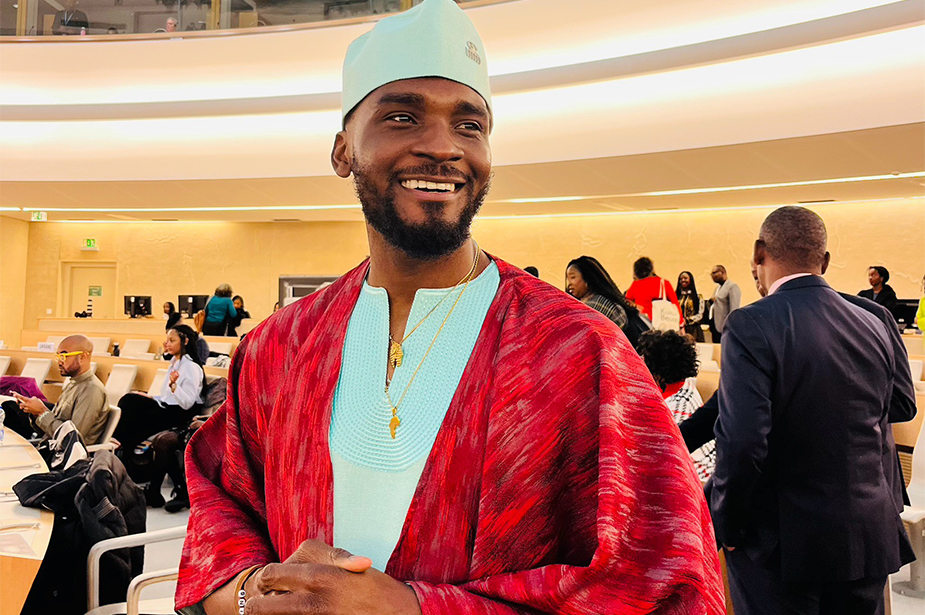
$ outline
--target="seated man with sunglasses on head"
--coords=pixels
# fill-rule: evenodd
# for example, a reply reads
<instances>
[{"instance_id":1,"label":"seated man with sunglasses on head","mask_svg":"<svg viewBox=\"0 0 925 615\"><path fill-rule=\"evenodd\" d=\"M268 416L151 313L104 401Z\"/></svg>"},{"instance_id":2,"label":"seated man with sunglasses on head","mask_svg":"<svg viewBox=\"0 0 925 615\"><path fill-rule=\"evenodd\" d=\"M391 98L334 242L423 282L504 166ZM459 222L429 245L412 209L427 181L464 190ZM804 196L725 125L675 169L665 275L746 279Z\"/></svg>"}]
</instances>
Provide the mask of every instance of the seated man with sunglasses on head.
<instances>
[{"instance_id":1,"label":"seated man with sunglasses on head","mask_svg":"<svg viewBox=\"0 0 925 615\"><path fill-rule=\"evenodd\" d=\"M56 404L50 408L38 397L27 397L14 393L17 402L6 402L3 407L6 412L5 425L27 438L31 437L33 429L50 437L64 421L73 421L85 444L95 444L103 433L109 412L109 403L106 390L102 382L90 371L93 346L89 339L82 335L72 335L62 340L55 355L61 376L71 378L65 386Z\"/></svg>"}]
</instances>

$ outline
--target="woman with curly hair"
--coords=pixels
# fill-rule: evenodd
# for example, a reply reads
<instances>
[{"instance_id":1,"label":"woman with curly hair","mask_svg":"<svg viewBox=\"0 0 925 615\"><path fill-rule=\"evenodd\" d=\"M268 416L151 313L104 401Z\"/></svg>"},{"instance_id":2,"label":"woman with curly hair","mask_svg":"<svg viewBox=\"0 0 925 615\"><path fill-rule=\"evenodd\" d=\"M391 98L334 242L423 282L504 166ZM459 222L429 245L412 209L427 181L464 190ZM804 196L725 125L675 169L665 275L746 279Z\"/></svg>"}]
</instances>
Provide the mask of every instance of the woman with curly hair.
<instances>
[{"instance_id":1,"label":"woman with curly hair","mask_svg":"<svg viewBox=\"0 0 925 615\"><path fill-rule=\"evenodd\" d=\"M665 402L671 412L676 423L680 423L691 416L695 411L703 405L703 401L696 387L696 377L698 373L698 363L696 345L691 337L672 331L662 331L654 330L642 334L636 348L657 384L662 391ZM711 441L693 452L691 456L699 477L704 481L712 474L715 463L715 443Z\"/></svg>"}]
</instances>

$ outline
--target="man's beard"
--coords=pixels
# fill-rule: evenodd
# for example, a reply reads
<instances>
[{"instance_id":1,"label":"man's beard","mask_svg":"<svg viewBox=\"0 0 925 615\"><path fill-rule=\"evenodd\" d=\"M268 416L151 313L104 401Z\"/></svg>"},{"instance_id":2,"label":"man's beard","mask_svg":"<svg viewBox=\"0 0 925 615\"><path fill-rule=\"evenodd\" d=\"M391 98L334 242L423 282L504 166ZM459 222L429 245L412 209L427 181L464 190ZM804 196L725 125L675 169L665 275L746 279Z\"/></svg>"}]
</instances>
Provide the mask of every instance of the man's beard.
<instances>
[{"instance_id":1,"label":"man's beard","mask_svg":"<svg viewBox=\"0 0 925 615\"><path fill-rule=\"evenodd\" d=\"M473 193L472 178L468 177L464 188L467 198L466 205L455 223L441 220L438 216L446 204L438 202L423 204L428 220L419 224L410 224L402 220L395 204L397 178L393 178L388 189L383 193L379 192L374 184L354 158L351 169L354 177L355 190L367 222L392 246L401 250L411 257L420 260L435 260L452 253L461 247L470 236L470 228L472 221L479 211L490 188L490 179L478 193ZM403 175L458 178L460 174L438 165L428 165L403 170Z\"/></svg>"}]
</instances>

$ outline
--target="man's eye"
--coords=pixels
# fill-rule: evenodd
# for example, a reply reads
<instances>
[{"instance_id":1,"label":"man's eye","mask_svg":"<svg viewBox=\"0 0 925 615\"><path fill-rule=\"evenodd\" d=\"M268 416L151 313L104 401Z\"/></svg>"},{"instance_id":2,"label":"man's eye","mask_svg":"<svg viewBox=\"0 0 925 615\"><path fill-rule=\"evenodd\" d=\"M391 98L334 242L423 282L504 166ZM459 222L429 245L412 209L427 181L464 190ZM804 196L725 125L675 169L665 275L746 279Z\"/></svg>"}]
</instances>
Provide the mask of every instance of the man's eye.
<instances>
[{"instance_id":1,"label":"man's eye","mask_svg":"<svg viewBox=\"0 0 925 615\"><path fill-rule=\"evenodd\" d=\"M460 127L466 130L481 132L482 131L482 127L478 122L471 121L467 122L463 122Z\"/></svg>"},{"instance_id":2,"label":"man's eye","mask_svg":"<svg viewBox=\"0 0 925 615\"><path fill-rule=\"evenodd\" d=\"M414 119L408 114L394 114L386 118L390 121L401 123L411 123Z\"/></svg>"}]
</instances>

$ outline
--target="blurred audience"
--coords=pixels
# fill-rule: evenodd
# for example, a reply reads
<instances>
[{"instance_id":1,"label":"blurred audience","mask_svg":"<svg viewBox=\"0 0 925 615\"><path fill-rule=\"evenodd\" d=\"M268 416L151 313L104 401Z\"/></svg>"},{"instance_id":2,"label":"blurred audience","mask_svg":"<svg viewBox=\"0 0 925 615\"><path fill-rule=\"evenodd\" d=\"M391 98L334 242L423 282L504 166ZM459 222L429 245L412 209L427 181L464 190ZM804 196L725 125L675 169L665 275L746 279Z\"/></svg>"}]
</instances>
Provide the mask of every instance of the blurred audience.
<instances>
[{"instance_id":1,"label":"blurred audience","mask_svg":"<svg viewBox=\"0 0 925 615\"><path fill-rule=\"evenodd\" d=\"M26 438L31 438L34 430L50 438L65 421L72 421L86 444L97 444L105 428L109 411L108 395L102 382L90 371L93 347L89 339L82 335L71 335L61 341L55 355L60 375L70 379L63 388L56 404L48 405L37 397L25 397L15 392L11 393L16 400L3 403L5 413L4 424Z\"/></svg>"},{"instance_id":2,"label":"blurred audience","mask_svg":"<svg viewBox=\"0 0 925 615\"><path fill-rule=\"evenodd\" d=\"M677 283L677 295L683 319L683 327L682 332L692 336L698 342L704 342L704 336L701 324L704 311L704 302L701 296L697 291L693 274L687 270L679 275Z\"/></svg>"},{"instance_id":3,"label":"blurred audience","mask_svg":"<svg viewBox=\"0 0 925 615\"><path fill-rule=\"evenodd\" d=\"M152 397L143 393L131 392L117 402L122 411L122 417L114 435L120 446L120 455L124 457L133 455L136 447L147 437L160 431L188 426L201 402L204 379L204 358L200 357L197 345L198 335L188 325L178 325L169 331L163 347L172 358L160 392ZM145 492L150 504L163 503L163 499L159 494L160 484ZM128 465L132 462L126 459Z\"/></svg>"},{"instance_id":4,"label":"blurred audience","mask_svg":"<svg viewBox=\"0 0 925 615\"><path fill-rule=\"evenodd\" d=\"M89 29L89 22L86 14L76 9L78 2L77 0L63 0L63 8L55 13L52 31L53 35L80 35L82 27L85 31Z\"/></svg>"},{"instance_id":5,"label":"blurred audience","mask_svg":"<svg viewBox=\"0 0 925 615\"><path fill-rule=\"evenodd\" d=\"M887 268L882 266L871 266L868 270L868 278L871 288L860 291L858 296L871 300L881 305L891 312L895 319L895 311L898 303L897 296L894 290L888 283L890 278L890 274Z\"/></svg>"},{"instance_id":6,"label":"blurred audience","mask_svg":"<svg viewBox=\"0 0 925 615\"><path fill-rule=\"evenodd\" d=\"M717 285L711 300L710 309L710 329L714 343L720 343L725 322L731 312L741 307L741 290L737 284L729 280L725 266L717 265L711 270L711 278Z\"/></svg>"},{"instance_id":7,"label":"blurred audience","mask_svg":"<svg viewBox=\"0 0 925 615\"><path fill-rule=\"evenodd\" d=\"M600 263L592 257L582 256L568 263L566 274L566 291L590 307L603 314L621 328L631 344L635 346L641 333L651 327L639 317L638 309L629 302Z\"/></svg>"},{"instance_id":8,"label":"blurred audience","mask_svg":"<svg viewBox=\"0 0 925 615\"><path fill-rule=\"evenodd\" d=\"M670 301L677 309L677 319L675 323L673 314L669 320L672 329L677 329L681 321L680 309L675 291L670 282L656 275L653 261L647 257L641 257L633 263L633 275L634 279L626 294L626 298L634 303L652 322L655 327L667 326L660 314L658 318L653 316L653 302L660 300Z\"/></svg>"},{"instance_id":9,"label":"blurred audience","mask_svg":"<svg viewBox=\"0 0 925 615\"><path fill-rule=\"evenodd\" d=\"M175 305L171 302L166 302L163 306L163 311L167 318L165 330L169 330L179 323L182 319L182 314L177 311Z\"/></svg>"},{"instance_id":10,"label":"blurred audience","mask_svg":"<svg viewBox=\"0 0 925 615\"><path fill-rule=\"evenodd\" d=\"M917 326L920 331L925 331L925 277L923 277L922 283L922 287L921 291L922 297L920 300L917 311L916 320Z\"/></svg>"},{"instance_id":11,"label":"blurred audience","mask_svg":"<svg viewBox=\"0 0 925 615\"><path fill-rule=\"evenodd\" d=\"M666 403L676 423L681 423L689 419L704 404L696 386L696 377L698 373L698 364L696 344L690 336L672 331L662 331L654 330L642 334L637 345L637 350L661 390ZM705 481L711 476L715 462L715 445L709 440L694 448L688 447L696 470L701 481ZM712 434L714 418L709 423L709 430Z\"/></svg>"},{"instance_id":12,"label":"blurred audience","mask_svg":"<svg viewBox=\"0 0 925 615\"><path fill-rule=\"evenodd\" d=\"M228 284L222 284L216 288L214 295L208 302L205 308L205 320L202 327L202 331L205 335L216 336L225 336L231 319L236 318L237 314L234 304L231 298L233 293L231 286Z\"/></svg>"},{"instance_id":13,"label":"blurred audience","mask_svg":"<svg viewBox=\"0 0 925 615\"><path fill-rule=\"evenodd\" d=\"M229 318L227 335L233 337L238 337L237 329L241 324L242 320L251 318L249 312L245 309L243 299L240 295L235 295L232 300L236 315Z\"/></svg>"}]
</instances>

